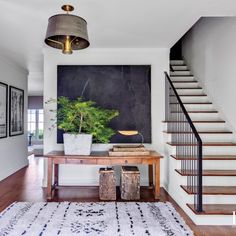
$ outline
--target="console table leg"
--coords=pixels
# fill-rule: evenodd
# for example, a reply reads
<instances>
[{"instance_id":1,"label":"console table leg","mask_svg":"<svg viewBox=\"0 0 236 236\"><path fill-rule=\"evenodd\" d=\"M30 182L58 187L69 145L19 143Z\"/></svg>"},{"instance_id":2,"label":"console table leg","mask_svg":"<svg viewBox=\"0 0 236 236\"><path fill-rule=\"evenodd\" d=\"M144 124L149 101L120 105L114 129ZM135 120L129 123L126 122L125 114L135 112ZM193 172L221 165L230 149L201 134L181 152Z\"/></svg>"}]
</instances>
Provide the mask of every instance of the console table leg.
<instances>
[{"instance_id":1,"label":"console table leg","mask_svg":"<svg viewBox=\"0 0 236 236\"><path fill-rule=\"evenodd\" d=\"M155 166L151 165L148 165L148 169L149 181L149 188L152 189L153 189L153 167Z\"/></svg>"},{"instance_id":2,"label":"console table leg","mask_svg":"<svg viewBox=\"0 0 236 236\"><path fill-rule=\"evenodd\" d=\"M48 165L47 180L47 199L50 200L52 199L52 179L53 163L52 158L48 158L47 162L48 160L47 167Z\"/></svg>"},{"instance_id":3,"label":"console table leg","mask_svg":"<svg viewBox=\"0 0 236 236\"><path fill-rule=\"evenodd\" d=\"M156 161L155 166L155 199L159 199L160 197L160 159Z\"/></svg>"},{"instance_id":4,"label":"console table leg","mask_svg":"<svg viewBox=\"0 0 236 236\"><path fill-rule=\"evenodd\" d=\"M55 187L58 186L58 182L59 170L59 165L58 164L54 164L54 185Z\"/></svg>"}]
</instances>

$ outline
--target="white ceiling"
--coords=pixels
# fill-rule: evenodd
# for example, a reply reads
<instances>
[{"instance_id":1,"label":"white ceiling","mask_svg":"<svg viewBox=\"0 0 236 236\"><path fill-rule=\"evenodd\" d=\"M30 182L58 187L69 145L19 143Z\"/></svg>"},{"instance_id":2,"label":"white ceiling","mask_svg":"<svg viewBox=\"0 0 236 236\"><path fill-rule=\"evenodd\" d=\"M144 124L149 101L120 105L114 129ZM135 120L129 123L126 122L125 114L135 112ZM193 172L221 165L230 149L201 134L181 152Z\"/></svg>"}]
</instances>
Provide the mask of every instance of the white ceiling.
<instances>
[{"instance_id":1,"label":"white ceiling","mask_svg":"<svg viewBox=\"0 0 236 236\"><path fill-rule=\"evenodd\" d=\"M29 91L34 95L42 93L43 57L44 38L46 31L48 18L53 15L61 12L60 8L64 3L69 3L75 6L75 13L87 19L91 48L169 48L202 16L236 16L236 0L78 0L70 0L66 1L56 0L0 0L1 11L0 18L0 53L29 71Z\"/></svg>"}]
</instances>

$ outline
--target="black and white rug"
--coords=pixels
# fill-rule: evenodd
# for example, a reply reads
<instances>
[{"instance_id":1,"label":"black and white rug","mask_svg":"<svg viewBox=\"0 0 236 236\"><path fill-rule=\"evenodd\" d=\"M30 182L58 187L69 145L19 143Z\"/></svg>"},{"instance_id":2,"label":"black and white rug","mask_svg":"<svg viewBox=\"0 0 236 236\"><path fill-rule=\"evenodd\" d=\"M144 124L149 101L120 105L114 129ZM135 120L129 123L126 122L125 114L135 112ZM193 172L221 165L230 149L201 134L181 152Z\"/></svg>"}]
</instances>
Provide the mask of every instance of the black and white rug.
<instances>
[{"instance_id":1,"label":"black and white rug","mask_svg":"<svg viewBox=\"0 0 236 236\"><path fill-rule=\"evenodd\" d=\"M142 236L160 236L164 235L173 236L182 236L193 235L193 233L170 203L165 203L161 202L155 203L127 202L109 202L87 203L79 203L63 202L59 203L53 202L48 203L44 202L37 203L23 202L15 202L6 209L0 215L0 236L8 236L12 235L17 236L23 235L38 236L52 236L56 235L67 236L79 235L84 236Z\"/></svg>"}]
</instances>

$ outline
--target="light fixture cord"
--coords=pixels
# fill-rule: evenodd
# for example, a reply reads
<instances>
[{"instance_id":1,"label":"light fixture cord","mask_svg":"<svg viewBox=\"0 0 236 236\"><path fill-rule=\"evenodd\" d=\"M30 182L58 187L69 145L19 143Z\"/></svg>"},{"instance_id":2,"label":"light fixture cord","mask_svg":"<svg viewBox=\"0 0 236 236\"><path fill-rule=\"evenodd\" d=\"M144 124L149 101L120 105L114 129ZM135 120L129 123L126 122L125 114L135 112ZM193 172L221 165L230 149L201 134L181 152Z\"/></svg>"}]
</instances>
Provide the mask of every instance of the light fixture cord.
<instances>
[{"instance_id":1,"label":"light fixture cord","mask_svg":"<svg viewBox=\"0 0 236 236\"><path fill-rule=\"evenodd\" d=\"M139 132L138 134L141 138L141 144L145 143L144 142L144 138L142 134L142 133Z\"/></svg>"}]
</instances>

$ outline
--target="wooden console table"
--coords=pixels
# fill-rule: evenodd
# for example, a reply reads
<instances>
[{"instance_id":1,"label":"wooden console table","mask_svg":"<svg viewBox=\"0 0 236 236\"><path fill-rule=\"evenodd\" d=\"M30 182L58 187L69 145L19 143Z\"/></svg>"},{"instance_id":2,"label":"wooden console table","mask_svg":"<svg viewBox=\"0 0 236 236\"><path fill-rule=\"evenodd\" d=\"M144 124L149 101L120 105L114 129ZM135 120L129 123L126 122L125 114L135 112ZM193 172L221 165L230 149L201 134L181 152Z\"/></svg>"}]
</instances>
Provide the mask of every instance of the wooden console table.
<instances>
[{"instance_id":1,"label":"wooden console table","mask_svg":"<svg viewBox=\"0 0 236 236\"><path fill-rule=\"evenodd\" d=\"M158 199L160 195L160 159L162 156L156 152L152 151L149 156L138 156L116 157L110 157L107 152L92 152L90 156L81 156L65 155L63 151L53 151L44 156L48 160L47 177L47 199L52 201L54 194L55 190L58 186L58 178L59 170L58 166L61 164L68 164L91 165L103 165L107 166L122 165L140 165L140 164L149 166L149 185L153 187L153 169L154 171L155 180L154 193L155 199ZM52 182L54 176L54 184Z\"/></svg>"}]
</instances>

